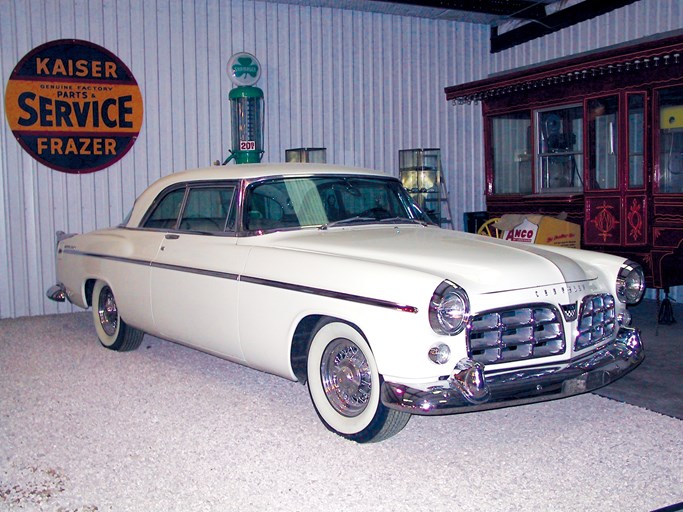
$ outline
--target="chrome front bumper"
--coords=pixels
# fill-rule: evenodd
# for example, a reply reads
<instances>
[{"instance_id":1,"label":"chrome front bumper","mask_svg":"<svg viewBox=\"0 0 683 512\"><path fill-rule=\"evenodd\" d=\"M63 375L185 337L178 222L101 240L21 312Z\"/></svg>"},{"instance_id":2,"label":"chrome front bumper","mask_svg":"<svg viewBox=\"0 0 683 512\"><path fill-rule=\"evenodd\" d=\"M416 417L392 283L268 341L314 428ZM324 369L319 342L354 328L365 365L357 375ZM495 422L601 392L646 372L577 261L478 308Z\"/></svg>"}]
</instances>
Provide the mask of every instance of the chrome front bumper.
<instances>
[{"instance_id":1,"label":"chrome front bumper","mask_svg":"<svg viewBox=\"0 0 683 512\"><path fill-rule=\"evenodd\" d=\"M644 360L643 347L638 330L622 327L614 341L591 353L566 362L497 371L485 371L482 365L466 359L460 362L449 379L422 389L391 382L383 382L381 398L384 406L418 415L441 415L477 411L557 399L592 391L611 383L632 370Z\"/></svg>"}]
</instances>

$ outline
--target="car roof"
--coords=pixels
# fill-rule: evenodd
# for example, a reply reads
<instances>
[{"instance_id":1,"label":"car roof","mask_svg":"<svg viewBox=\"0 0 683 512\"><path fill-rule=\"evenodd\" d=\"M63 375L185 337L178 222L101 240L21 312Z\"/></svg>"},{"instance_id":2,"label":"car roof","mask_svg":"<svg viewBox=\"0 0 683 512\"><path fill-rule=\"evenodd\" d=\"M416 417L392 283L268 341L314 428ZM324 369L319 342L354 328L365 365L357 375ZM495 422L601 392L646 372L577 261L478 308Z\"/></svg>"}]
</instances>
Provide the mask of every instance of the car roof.
<instances>
[{"instance_id":1,"label":"car roof","mask_svg":"<svg viewBox=\"0 0 683 512\"><path fill-rule=\"evenodd\" d=\"M252 179L276 176L288 176L318 174L336 174L387 175L380 171L354 167L315 163L286 163L266 164L259 164L223 165L187 170L172 174L161 179L169 182L235 179Z\"/></svg>"},{"instance_id":2,"label":"car roof","mask_svg":"<svg viewBox=\"0 0 683 512\"><path fill-rule=\"evenodd\" d=\"M128 225L134 225L141 220L141 217L155 198L165 189L177 183L185 183L201 181L240 180L254 180L263 178L285 176L338 175L379 176L390 177L387 173L379 171L347 166L313 163L277 163L273 164L255 164L221 165L185 170L173 173L163 177L150 185L138 198Z\"/></svg>"}]
</instances>

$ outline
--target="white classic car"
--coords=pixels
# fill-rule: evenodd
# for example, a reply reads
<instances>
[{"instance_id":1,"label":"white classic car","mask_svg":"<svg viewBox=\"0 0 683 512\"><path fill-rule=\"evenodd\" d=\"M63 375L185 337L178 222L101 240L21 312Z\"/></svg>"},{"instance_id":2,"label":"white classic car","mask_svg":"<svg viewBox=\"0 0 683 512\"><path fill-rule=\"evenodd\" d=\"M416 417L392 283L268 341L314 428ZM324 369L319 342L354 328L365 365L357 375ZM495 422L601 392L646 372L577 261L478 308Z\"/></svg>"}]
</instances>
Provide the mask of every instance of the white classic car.
<instances>
[{"instance_id":1,"label":"white classic car","mask_svg":"<svg viewBox=\"0 0 683 512\"><path fill-rule=\"evenodd\" d=\"M413 415L449 414L529 403L583 393L604 386L636 367L644 357L639 332L631 327L627 304L639 302L644 292L644 274L637 264L611 255L555 247L506 242L493 238L442 229L431 224L397 179L375 171L314 164L244 165L188 170L159 179L140 196L122 225L85 234L57 236L57 284L48 291L48 297L92 309L95 328L102 346L119 351L136 349L145 332L308 385L313 405L327 429L358 442L380 441L399 432Z\"/></svg>"}]
</instances>

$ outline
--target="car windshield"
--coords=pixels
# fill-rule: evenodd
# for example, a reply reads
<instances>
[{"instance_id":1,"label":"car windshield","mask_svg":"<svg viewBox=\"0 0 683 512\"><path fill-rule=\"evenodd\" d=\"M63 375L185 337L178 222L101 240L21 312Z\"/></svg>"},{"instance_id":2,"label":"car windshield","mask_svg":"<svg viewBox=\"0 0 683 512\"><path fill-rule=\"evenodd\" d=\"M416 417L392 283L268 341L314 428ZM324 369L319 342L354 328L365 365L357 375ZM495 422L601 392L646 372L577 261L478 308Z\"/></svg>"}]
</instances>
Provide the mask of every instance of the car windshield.
<instances>
[{"instance_id":1,"label":"car windshield","mask_svg":"<svg viewBox=\"0 0 683 512\"><path fill-rule=\"evenodd\" d=\"M243 223L246 230L267 230L315 226L324 228L340 224L390 222L426 222L426 217L412 201L399 181L390 178L354 176L319 176L317 177L302 177L280 178L259 182L249 187L246 194Z\"/></svg>"}]
</instances>

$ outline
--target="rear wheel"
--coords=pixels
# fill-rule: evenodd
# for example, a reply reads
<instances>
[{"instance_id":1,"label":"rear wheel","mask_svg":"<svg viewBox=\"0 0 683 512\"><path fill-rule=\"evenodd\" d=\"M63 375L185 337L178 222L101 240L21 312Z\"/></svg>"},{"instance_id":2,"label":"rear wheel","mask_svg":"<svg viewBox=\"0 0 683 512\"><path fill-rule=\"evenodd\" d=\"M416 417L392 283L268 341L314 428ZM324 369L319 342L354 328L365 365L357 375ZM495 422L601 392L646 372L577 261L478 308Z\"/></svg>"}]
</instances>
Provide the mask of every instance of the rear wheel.
<instances>
[{"instance_id":1,"label":"rear wheel","mask_svg":"<svg viewBox=\"0 0 683 512\"><path fill-rule=\"evenodd\" d=\"M91 299L94 325L100 342L106 348L117 351L129 351L137 349L140 345L144 335L143 332L128 325L121 319L113 292L108 284L98 279L93 288Z\"/></svg>"},{"instance_id":2,"label":"rear wheel","mask_svg":"<svg viewBox=\"0 0 683 512\"><path fill-rule=\"evenodd\" d=\"M339 322L325 324L315 335L309 349L307 365L307 380L310 395L318 415L328 429L343 437L362 443L381 441L394 435L404 428L411 416L407 413L389 409L380 402L381 379L371 349L361 334L349 325Z\"/></svg>"}]
</instances>

